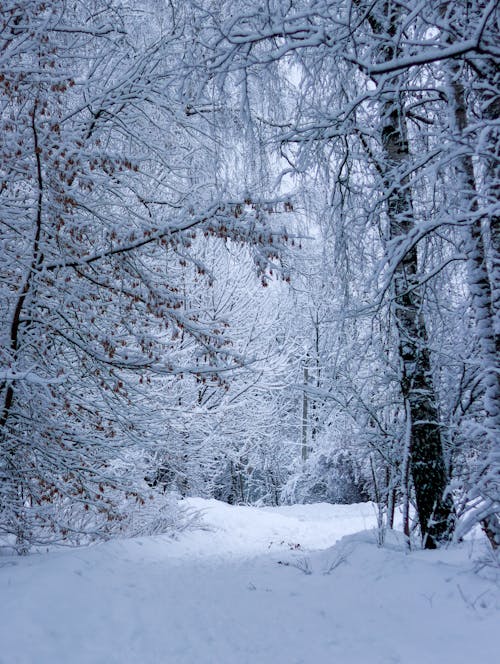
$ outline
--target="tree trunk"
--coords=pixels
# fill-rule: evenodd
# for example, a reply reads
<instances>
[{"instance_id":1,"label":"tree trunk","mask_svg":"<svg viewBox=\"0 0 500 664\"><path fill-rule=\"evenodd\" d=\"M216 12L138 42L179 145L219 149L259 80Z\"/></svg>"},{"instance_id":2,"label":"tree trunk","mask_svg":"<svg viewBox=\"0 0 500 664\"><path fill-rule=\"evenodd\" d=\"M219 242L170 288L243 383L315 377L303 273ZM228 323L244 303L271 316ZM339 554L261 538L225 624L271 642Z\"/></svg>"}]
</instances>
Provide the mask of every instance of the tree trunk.
<instances>
[{"instance_id":1,"label":"tree trunk","mask_svg":"<svg viewBox=\"0 0 500 664\"><path fill-rule=\"evenodd\" d=\"M475 177L472 155L466 154L458 158L458 172L467 212L471 214L472 221L464 227L464 242L467 259L470 291L475 318L481 356L481 378L483 386L483 401L485 416L485 432L489 452L478 468L471 493L471 498L481 497L483 503L480 508L483 530L494 548L500 547L500 521L498 517L498 504L500 500L500 489L498 477L500 466L500 373L499 368L500 346L499 299L500 283L500 220L494 210L498 209L498 166L490 161L486 164L486 211L493 210L489 218L491 253L491 267L489 271L481 218L479 214L479 194ZM460 79L461 72L458 65L451 63L452 116L451 121L460 140L468 125L464 89ZM496 103L486 103L486 119L493 120L490 114L500 111L498 97Z\"/></svg>"},{"instance_id":2,"label":"tree trunk","mask_svg":"<svg viewBox=\"0 0 500 664\"><path fill-rule=\"evenodd\" d=\"M417 247L413 245L394 269L394 292L393 309L399 336L399 355L401 362L401 391L410 415L410 464L423 543L425 548L435 548L439 541L448 540L454 527L454 505L450 494L446 494L448 476L444 458L436 395L432 379L427 331L423 314L421 290L418 285L418 262ZM380 113L383 160L379 168L387 195L386 207L388 220L389 240L406 237L415 227L409 178L405 174L410 164L410 154L402 98L396 84L401 82L392 80L388 92L381 91L381 109ZM398 56L396 43L398 8L388 3L385 7L386 15L379 18L372 14L367 18L373 33L383 39L380 51L386 61Z\"/></svg>"},{"instance_id":3,"label":"tree trunk","mask_svg":"<svg viewBox=\"0 0 500 664\"><path fill-rule=\"evenodd\" d=\"M418 264L417 249L414 245L395 268L394 277L394 298L393 309L399 336L399 354L401 361L401 389L404 400L408 403L411 420L410 447L410 463L423 542L426 548L435 548L438 542L449 538L454 522L454 510L451 495L445 495L448 479L444 459L436 397L432 379L426 326L422 310L422 298L418 283ZM407 236L415 225L408 179L399 175L409 163L409 151L404 117L399 99L388 99L384 104L382 116L382 142L385 154L386 168L386 188L389 192L387 206L390 239Z\"/></svg>"},{"instance_id":4,"label":"tree trunk","mask_svg":"<svg viewBox=\"0 0 500 664\"><path fill-rule=\"evenodd\" d=\"M307 392L309 379L308 367L306 363L303 370L303 381L304 387L302 403L302 440L301 451L302 461L304 464L308 457L308 434L307 436L308 428L308 396Z\"/></svg>"}]
</instances>

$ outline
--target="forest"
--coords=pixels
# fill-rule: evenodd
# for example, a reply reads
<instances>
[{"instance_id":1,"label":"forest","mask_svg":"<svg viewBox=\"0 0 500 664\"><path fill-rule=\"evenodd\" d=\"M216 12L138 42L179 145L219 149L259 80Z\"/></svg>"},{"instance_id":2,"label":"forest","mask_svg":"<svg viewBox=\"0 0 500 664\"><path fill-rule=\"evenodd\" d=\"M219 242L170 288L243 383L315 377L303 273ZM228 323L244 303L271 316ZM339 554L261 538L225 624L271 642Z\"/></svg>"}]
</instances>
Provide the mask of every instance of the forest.
<instances>
[{"instance_id":1,"label":"forest","mask_svg":"<svg viewBox=\"0 0 500 664\"><path fill-rule=\"evenodd\" d=\"M494 550L500 546L500 13L495 0L141 0L2 0L0 6L0 545L23 555L43 545L84 544L110 538L161 533L177 526L179 497L213 498L234 505L348 504L375 501L380 532L392 529L397 512L408 544L434 549L480 528Z\"/></svg>"}]
</instances>

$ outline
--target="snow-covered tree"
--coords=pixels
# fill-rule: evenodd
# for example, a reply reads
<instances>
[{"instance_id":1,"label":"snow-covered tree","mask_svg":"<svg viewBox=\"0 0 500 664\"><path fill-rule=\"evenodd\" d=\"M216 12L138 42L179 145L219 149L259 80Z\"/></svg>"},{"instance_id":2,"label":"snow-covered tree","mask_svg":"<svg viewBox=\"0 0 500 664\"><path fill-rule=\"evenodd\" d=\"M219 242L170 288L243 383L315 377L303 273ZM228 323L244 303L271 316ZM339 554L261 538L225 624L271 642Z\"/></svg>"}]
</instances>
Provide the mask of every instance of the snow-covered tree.
<instances>
[{"instance_id":1,"label":"snow-covered tree","mask_svg":"<svg viewBox=\"0 0 500 664\"><path fill-rule=\"evenodd\" d=\"M192 264L200 277L197 288L208 288L211 282L202 262L190 249L197 234L251 244L258 271L263 274L278 254L284 231L273 232L267 221L272 202L252 200L221 184L211 138L186 108L182 94L183 31L182 14L166 15L162 28L146 32L142 17L119 2L96 1L75 6L62 2L9 2L2 7L1 83L2 161L1 199L2 233L0 476L1 531L16 535L20 551L34 541L66 536L73 526L63 521L56 507L70 503L95 514L97 530L113 517L113 491L137 492L125 463L115 463L127 446L154 437L156 421L150 388L155 375L216 376L244 363L221 332L219 320L205 318L183 291L178 266Z\"/></svg>"},{"instance_id":2,"label":"snow-covered tree","mask_svg":"<svg viewBox=\"0 0 500 664\"><path fill-rule=\"evenodd\" d=\"M429 334L429 284L438 283L434 278L464 254L469 266L468 283L478 323L478 339L483 368L484 420L489 440L475 482L478 508L473 518L492 517L485 527L488 532L496 531L498 461L497 457L497 349L494 344L495 296L498 289L496 235L498 173L495 152L495 109L498 102L498 83L493 65L498 34L495 3L424 3L413 9L401 2L320 2L272 2L263 7L241 1L224 15L206 3L205 23L200 22L209 76L217 77L229 97L236 91L247 116L266 122L292 172L310 179L323 169L335 184L331 201L335 214L337 234L348 224L360 229L374 246L381 267L372 271L372 279L380 280L375 302L388 304L396 335L391 334L390 365L398 360L397 376L409 445L401 445L403 468L409 460L422 534L426 547L448 538L453 529L454 509L448 488L449 470L436 375L438 355ZM455 205L452 213L443 206L451 182L442 171L450 164L466 175L469 168L469 184L460 187L454 179ZM264 115L260 98L255 95L255 81L267 81L269 96L286 89L283 100ZM439 244L455 242L459 250L440 264L434 258ZM469 94L467 110L462 103L458 75L466 71ZM463 248L449 227L462 229ZM348 250L351 258L357 250L353 243ZM488 249L481 247L486 236Z\"/></svg>"}]
</instances>

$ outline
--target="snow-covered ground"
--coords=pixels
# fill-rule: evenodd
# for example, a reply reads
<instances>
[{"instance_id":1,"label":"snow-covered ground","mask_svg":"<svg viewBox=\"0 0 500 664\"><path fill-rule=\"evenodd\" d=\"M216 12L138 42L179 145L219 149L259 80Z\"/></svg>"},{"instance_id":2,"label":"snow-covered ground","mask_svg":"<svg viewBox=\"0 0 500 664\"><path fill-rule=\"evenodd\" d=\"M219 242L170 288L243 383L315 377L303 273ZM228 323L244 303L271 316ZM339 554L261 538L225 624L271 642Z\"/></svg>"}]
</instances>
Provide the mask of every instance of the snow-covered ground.
<instances>
[{"instance_id":1,"label":"snow-covered ground","mask_svg":"<svg viewBox=\"0 0 500 664\"><path fill-rule=\"evenodd\" d=\"M436 552L406 552L394 536L381 549L376 546L374 509L370 504L338 506L324 504L273 508L232 507L212 500L190 499L184 503L203 511L207 529L183 532L175 542L164 536L119 540L87 548L51 552L26 558L0 555L0 664L396 664L470 664L499 661L500 599L498 569L478 563L486 550L480 540Z\"/></svg>"}]
</instances>

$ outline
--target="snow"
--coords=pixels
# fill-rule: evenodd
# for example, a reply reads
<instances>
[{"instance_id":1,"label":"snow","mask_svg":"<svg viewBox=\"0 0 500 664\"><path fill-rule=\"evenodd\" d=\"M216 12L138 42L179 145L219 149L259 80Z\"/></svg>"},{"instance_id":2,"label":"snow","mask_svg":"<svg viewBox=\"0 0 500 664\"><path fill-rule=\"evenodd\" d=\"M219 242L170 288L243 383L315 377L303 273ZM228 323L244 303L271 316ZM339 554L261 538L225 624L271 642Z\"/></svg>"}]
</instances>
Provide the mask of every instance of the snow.
<instances>
[{"instance_id":1,"label":"snow","mask_svg":"<svg viewBox=\"0 0 500 664\"><path fill-rule=\"evenodd\" d=\"M486 550L482 541L469 541L446 550L406 552L397 534L388 536L385 547L377 549L373 504L343 506L322 504L271 508L240 507L194 498L183 502L192 508L203 511L205 528L181 533L175 541L165 536L117 540L87 548L53 551L25 557L0 556L0 664L310 664L422 664L465 664L495 661L500 600L497 569L477 563Z\"/></svg>"}]
</instances>

